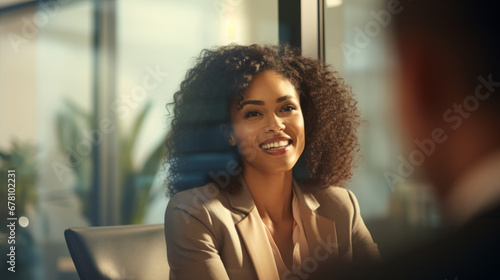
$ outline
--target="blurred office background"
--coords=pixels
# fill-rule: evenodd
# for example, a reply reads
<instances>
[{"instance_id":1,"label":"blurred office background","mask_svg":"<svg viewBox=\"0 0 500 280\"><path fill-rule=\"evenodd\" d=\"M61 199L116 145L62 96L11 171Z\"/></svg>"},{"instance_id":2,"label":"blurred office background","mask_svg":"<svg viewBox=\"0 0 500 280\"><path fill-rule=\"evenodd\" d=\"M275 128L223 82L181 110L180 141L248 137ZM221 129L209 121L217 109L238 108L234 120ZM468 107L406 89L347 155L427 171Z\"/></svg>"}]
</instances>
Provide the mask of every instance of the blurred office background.
<instances>
[{"instance_id":1,"label":"blurred office background","mask_svg":"<svg viewBox=\"0 0 500 280\"><path fill-rule=\"evenodd\" d=\"M0 0L0 121L1 221L7 221L7 170L16 169L16 217L26 217L22 226L18 223L16 233L16 274L6 272L7 239L9 232L2 226L0 238L2 266L1 279L78 279L64 240L63 230L70 227L149 223L162 223L167 201L164 186L166 171L162 164L163 142L169 130L169 112L165 107L201 50L234 42L240 44L273 44L285 42L302 47L305 54L321 59L330 64L352 85L366 124L360 132L364 159L348 186L358 197L363 217L384 255L390 255L408 245L409 240L420 240L439 223L432 201L422 186L410 177L414 177L408 152L401 145L390 97L394 87L391 76L395 61L386 36L386 27L394 10L381 0L256 0L60 0L44 1Z\"/></svg>"}]
</instances>

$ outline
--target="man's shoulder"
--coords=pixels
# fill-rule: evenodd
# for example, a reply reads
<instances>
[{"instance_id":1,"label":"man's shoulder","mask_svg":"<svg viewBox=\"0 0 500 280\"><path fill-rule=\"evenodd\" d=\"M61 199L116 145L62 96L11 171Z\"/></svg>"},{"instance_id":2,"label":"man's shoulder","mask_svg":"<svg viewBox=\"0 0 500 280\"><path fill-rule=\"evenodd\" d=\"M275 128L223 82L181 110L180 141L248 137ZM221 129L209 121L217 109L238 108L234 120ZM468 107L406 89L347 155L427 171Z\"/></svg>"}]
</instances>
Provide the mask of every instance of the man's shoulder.
<instances>
[{"instance_id":1,"label":"man's shoulder","mask_svg":"<svg viewBox=\"0 0 500 280\"><path fill-rule=\"evenodd\" d=\"M500 270L497 265L500 264L500 220L500 205L472 219L461 227L451 231L415 250L411 252L389 261L384 271L392 275L405 276L412 275L415 277L410 279L500 279ZM419 273L414 273L418 269Z\"/></svg>"}]
</instances>

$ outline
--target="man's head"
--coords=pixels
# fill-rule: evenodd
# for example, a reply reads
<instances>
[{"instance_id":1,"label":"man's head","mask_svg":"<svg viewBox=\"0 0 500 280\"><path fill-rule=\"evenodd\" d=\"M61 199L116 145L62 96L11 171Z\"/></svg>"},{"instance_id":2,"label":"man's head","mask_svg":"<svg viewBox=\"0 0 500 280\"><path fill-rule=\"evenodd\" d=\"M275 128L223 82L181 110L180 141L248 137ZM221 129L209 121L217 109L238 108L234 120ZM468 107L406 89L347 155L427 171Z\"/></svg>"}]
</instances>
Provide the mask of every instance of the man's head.
<instances>
[{"instance_id":1,"label":"man's head","mask_svg":"<svg viewBox=\"0 0 500 280\"><path fill-rule=\"evenodd\" d=\"M421 143L412 148L428 150L422 151L426 156L422 166L425 172L435 185L438 195L444 198L458 176L483 156L495 149L500 149L500 129L496 129L500 121L500 25L496 15L500 10L500 1L483 1L477 2L461 0L415 0L401 2L403 9L393 20L392 29L399 60L398 78L399 82L398 103L405 136L413 143Z\"/></svg>"}]
</instances>

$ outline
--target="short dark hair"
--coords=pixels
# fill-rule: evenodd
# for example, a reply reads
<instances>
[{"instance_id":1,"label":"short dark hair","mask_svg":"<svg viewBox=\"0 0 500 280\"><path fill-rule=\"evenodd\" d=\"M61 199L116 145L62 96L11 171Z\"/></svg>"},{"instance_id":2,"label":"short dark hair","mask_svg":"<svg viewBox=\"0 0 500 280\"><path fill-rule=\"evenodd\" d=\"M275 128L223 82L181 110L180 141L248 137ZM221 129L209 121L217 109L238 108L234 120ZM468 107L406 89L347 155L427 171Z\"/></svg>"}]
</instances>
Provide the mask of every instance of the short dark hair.
<instances>
[{"instance_id":1,"label":"short dark hair","mask_svg":"<svg viewBox=\"0 0 500 280\"><path fill-rule=\"evenodd\" d=\"M447 52L455 58L456 64L449 67L457 67L463 75L458 80L467 87L467 92L474 92L477 85L479 76L486 78L490 76L493 81L500 82L500 21L498 17L500 10L500 0L485 0L481 1L463 0L415 0L411 1L402 1L403 10L394 17L391 23L393 34L397 39L419 33L425 35L419 43L423 45L427 44L433 48L438 43L445 47ZM494 112L500 110L500 94L495 93L488 99L487 106Z\"/></svg>"},{"instance_id":2,"label":"short dark hair","mask_svg":"<svg viewBox=\"0 0 500 280\"><path fill-rule=\"evenodd\" d=\"M171 131L166 142L168 173L167 182L169 195L213 181L206 177L206 173L223 170L226 162L233 159L239 162L240 154L236 148L229 146L219 129L221 123L231 126L229 110L230 105L242 99L245 92L256 75L266 70L273 70L289 80L295 87L299 95L305 123L305 150L294 169L295 173L302 171L308 181L320 186L342 185L351 178L359 147L357 130L361 122L361 117L351 90L338 73L318 60L302 56L299 50L286 45L274 46L251 45L247 46L232 44L211 50L203 50L194 67L189 70L174 97L173 119L171 123ZM236 191L240 184L231 184L222 187L228 191ZM203 179L197 181L193 178L201 179L199 171L205 172ZM203 158L209 159L202 164Z\"/></svg>"}]
</instances>

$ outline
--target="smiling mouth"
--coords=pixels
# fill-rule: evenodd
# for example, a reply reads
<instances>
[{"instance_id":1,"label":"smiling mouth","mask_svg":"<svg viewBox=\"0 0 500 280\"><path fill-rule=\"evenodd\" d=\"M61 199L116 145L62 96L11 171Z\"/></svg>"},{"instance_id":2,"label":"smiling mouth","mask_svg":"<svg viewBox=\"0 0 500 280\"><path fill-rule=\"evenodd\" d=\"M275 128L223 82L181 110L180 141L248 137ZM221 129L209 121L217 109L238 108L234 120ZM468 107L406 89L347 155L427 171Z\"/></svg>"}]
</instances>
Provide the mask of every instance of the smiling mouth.
<instances>
[{"instance_id":1,"label":"smiling mouth","mask_svg":"<svg viewBox=\"0 0 500 280\"><path fill-rule=\"evenodd\" d=\"M259 147L267 151L277 150L279 149L283 149L291 145L292 141L293 140L278 140L280 141L276 141L269 143L259 145Z\"/></svg>"}]
</instances>

